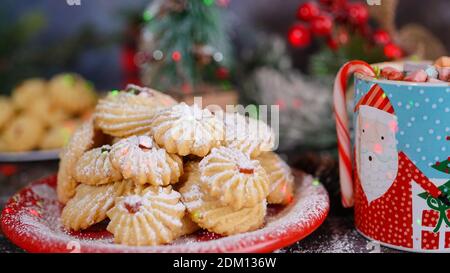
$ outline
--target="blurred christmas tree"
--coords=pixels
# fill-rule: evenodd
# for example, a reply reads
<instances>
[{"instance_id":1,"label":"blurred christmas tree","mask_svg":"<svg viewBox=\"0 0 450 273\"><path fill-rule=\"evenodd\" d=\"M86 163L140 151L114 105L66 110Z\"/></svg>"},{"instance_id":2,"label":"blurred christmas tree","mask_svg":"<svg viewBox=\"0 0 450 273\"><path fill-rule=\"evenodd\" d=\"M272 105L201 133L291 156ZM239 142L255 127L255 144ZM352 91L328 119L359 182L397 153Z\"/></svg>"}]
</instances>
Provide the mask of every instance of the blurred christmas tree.
<instances>
[{"instance_id":1,"label":"blurred christmas tree","mask_svg":"<svg viewBox=\"0 0 450 273\"><path fill-rule=\"evenodd\" d=\"M35 12L26 14L20 17L17 21L13 22L2 12L0 14L0 35L1 39L0 44L0 85L1 89L0 92L6 93L16 83L24 78L29 76L34 73L33 67L27 65L34 60L33 52L28 45L29 41L39 32L45 24L44 18L41 13Z\"/></svg>"},{"instance_id":2,"label":"blurred christmas tree","mask_svg":"<svg viewBox=\"0 0 450 273\"><path fill-rule=\"evenodd\" d=\"M141 66L142 82L147 85L163 90L174 92L190 93L203 83L210 83L216 85L228 82L230 75L230 64L229 43L225 28L221 18L220 7L212 0L155 0L144 13L145 23L142 38L141 51L138 55L138 62ZM226 3L224 0L219 3Z\"/></svg>"}]
</instances>

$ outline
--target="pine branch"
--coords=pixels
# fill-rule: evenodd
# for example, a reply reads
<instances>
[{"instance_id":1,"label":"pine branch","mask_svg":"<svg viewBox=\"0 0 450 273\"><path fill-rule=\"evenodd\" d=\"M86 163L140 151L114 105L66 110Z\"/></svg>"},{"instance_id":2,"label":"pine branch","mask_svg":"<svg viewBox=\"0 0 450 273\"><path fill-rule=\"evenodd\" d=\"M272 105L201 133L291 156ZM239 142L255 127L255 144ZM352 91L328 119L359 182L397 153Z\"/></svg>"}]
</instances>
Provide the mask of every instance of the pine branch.
<instances>
[{"instance_id":1,"label":"pine branch","mask_svg":"<svg viewBox=\"0 0 450 273\"><path fill-rule=\"evenodd\" d=\"M229 54L229 43L226 34L225 27L222 22L219 8L214 5L206 5L203 1L191 0L187 0L183 9L176 8L167 10L167 3L159 3L159 8L154 15L147 15L151 19L145 24L145 29L153 35L150 50L161 50L164 54L164 58L159 61L151 61L148 65L149 69L143 77L148 77L151 85L164 90L174 86L179 86L186 83L194 86L205 81L217 81L214 73L219 66L230 67ZM197 55L196 50L204 45L212 48L223 55L223 61L219 63L212 60L206 64L201 63ZM172 56L176 52L181 54L181 60L173 60ZM153 6L148 10L156 10Z\"/></svg>"},{"instance_id":2,"label":"pine branch","mask_svg":"<svg viewBox=\"0 0 450 273\"><path fill-rule=\"evenodd\" d=\"M354 60L356 59L363 60L369 63L381 62L386 60L381 48L370 46L362 36L356 34L351 36L348 43L340 48L336 51L329 49L329 47L323 44L318 52L311 57L309 70L313 75L318 76L335 75L343 64L349 60Z\"/></svg>"}]
</instances>

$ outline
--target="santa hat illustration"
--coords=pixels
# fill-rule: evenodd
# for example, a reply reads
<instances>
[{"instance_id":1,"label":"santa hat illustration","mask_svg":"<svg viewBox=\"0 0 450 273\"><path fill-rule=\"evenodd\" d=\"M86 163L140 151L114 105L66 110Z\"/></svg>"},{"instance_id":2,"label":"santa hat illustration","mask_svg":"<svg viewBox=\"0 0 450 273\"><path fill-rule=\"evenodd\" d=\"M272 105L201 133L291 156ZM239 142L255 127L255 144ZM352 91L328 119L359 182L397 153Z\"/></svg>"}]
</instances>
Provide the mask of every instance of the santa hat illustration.
<instances>
[{"instance_id":1,"label":"santa hat illustration","mask_svg":"<svg viewBox=\"0 0 450 273\"><path fill-rule=\"evenodd\" d=\"M355 106L354 111L355 112L359 111L359 115L376 119L381 122L390 122L394 119L396 120L394 109L388 97L383 90L378 84L374 84L371 88L359 101Z\"/></svg>"}]
</instances>

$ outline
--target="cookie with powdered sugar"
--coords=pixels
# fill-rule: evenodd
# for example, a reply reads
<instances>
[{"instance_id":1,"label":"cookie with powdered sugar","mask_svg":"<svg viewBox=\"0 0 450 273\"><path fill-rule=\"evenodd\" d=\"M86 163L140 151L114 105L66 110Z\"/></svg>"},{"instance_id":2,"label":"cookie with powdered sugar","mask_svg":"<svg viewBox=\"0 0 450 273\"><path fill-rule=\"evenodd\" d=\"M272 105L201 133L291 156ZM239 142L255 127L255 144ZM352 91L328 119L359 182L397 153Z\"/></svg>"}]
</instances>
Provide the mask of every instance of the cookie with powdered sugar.
<instances>
[{"instance_id":1,"label":"cookie with powdered sugar","mask_svg":"<svg viewBox=\"0 0 450 273\"><path fill-rule=\"evenodd\" d=\"M140 194L130 195L117 198L114 207L106 213L111 220L106 229L113 234L115 243L137 246L150 245L156 245L169 243L175 239L179 235L179 231L183 225L182 220L185 214L185 207L180 200L180 194L170 187L149 187Z\"/></svg>"},{"instance_id":2,"label":"cookie with powdered sugar","mask_svg":"<svg viewBox=\"0 0 450 273\"><path fill-rule=\"evenodd\" d=\"M246 207L253 207L265 200L269 192L269 187L270 183L265 171L258 161L251 159L241 151L233 148L222 147L212 149L211 153L200 161L199 166L200 178L210 194L219 200L224 204L232 207L237 210Z\"/></svg>"},{"instance_id":3,"label":"cookie with powdered sugar","mask_svg":"<svg viewBox=\"0 0 450 273\"><path fill-rule=\"evenodd\" d=\"M196 104L190 106L184 103L180 103L170 108L160 111L153 120L151 131L156 142L170 153L175 153L182 156L190 155L194 155L202 157L209 153L212 148L220 146L224 136L224 125L222 121L214 116L208 109L202 109Z\"/></svg>"},{"instance_id":4,"label":"cookie with powdered sugar","mask_svg":"<svg viewBox=\"0 0 450 273\"><path fill-rule=\"evenodd\" d=\"M123 177L132 181L138 184L149 184L157 186L164 186L178 182L179 178L183 172L183 164L181 158L177 155L167 153L164 149L158 147L149 136L132 136L119 141L112 146L110 157L113 167L120 171Z\"/></svg>"},{"instance_id":5,"label":"cookie with powdered sugar","mask_svg":"<svg viewBox=\"0 0 450 273\"><path fill-rule=\"evenodd\" d=\"M149 186L147 185L139 185L127 180L117 181L117 182L100 185L93 185L79 184L76 188L76 194L67 203L63 209L61 216L62 222L66 229L78 231L85 229L107 218L106 212L113 207L115 200L117 197L140 194L146 190Z\"/></svg>"},{"instance_id":6,"label":"cookie with powdered sugar","mask_svg":"<svg viewBox=\"0 0 450 273\"><path fill-rule=\"evenodd\" d=\"M254 158L264 152L273 150L274 146L275 136L271 128L267 124L262 121L251 118L248 118L238 113L225 113L224 117L225 129L225 146L237 149L243 152L252 158Z\"/></svg>"},{"instance_id":7,"label":"cookie with powdered sugar","mask_svg":"<svg viewBox=\"0 0 450 273\"><path fill-rule=\"evenodd\" d=\"M108 135L119 137L127 137L127 136L144 134L149 131L152 119L157 111L178 103L170 96L149 88L132 85L128 85L124 91L111 91L106 98L100 100L95 109L95 125Z\"/></svg>"},{"instance_id":8,"label":"cookie with powdered sugar","mask_svg":"<svg viewBox=\"0 0 450 273\"><path fill-rule=\"evenodd\" d=\"M187 180L180 190L183 203L186 207L193 222L197 223L201 227L215 233L223 235L231 235L255 230L261 227L264 223L264 218L266 214L266 200L264 199L252 207L246 207L236 210L232 206L223 204L218 198L211 196L206 190L200 178L200 172L198 168L192 170L188 175Z\"/></svg>"},{"instance_id":9,"label":"cookie with powdered sugar","mask_svg":"<svg viewBox=\"0 0 450 273\"><path fill-rule=\"evenodd\" d=\"M81 184L76 187L76 193L74 197L68 201L61 213L61 220L65 228L67 229L76 231L85 229L106 219L106 213L114 204L115 192L115 184L110 184L99 186L94 186Z\"/></svg>"},{"instance_id":10,"label":"cookie with powdered sugar","mask_svg":"<svg viewBox=\"0 0 450 273\"><path fill-rule=\"evenodd\" d=\"M106 140L105 136L99 131L94 129L93 119L91 118L76 129L65 148L63 150L60 156L60 160L57 178L57 194L59 202L66 203L75 193L75 189L78 183L74 177L76 163L85 152L104 143Z\"/></svg>"},{"instance_id":11,"label":"cookie with powdered sugar","mask_svg":"<svg viewBox=\"0 0 450 273\"><path fill-rule=\"evenodd\" d=\"M111 145L104 145L104 146L90 150L83 154L76 164L74 175L75 180L78 182L90 185L100 185L122 180L122 176L119 170L113 167L110 160Z\"/></svg>"}]
</instances>

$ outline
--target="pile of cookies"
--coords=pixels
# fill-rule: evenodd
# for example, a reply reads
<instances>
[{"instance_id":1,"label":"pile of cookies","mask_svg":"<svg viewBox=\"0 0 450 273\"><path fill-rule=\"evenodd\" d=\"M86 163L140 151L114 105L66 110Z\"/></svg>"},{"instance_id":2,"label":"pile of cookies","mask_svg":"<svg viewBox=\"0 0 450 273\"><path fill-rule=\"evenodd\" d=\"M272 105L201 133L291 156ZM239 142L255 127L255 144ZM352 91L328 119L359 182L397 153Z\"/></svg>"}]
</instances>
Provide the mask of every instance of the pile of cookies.
<instances>
[{"instance_id":1,"label":"pile of cookies","mask_svg":"<svg viewBox=\"0 0 450 273\"><path fill-rule=\"evenodd\" d=\"M0 97L0 152L19 152L40 149L44 150L60 148L66 144L77 125L85 116L90 114L97 100L96 93L90 85L81 76L74 74L62 74L54 76L49 82L42 79L35 78L24 81L13 90L11 98L5 97Z\"/></svg>"},{"instance_id":2,"label":"pile of cookies","mask_svg":"<svg viewBox=\"0 0 450 273\"><path fill-rule=\"evenodd\" d=\"M293 198L294 179L288 166L281 158L271 151L274 145L274 136L270 127L261 121L245 117L237 113L213 113L196 105L189 105L177 102L171 97L152 89L130 85L124 90L111 92L97 104L93 117L77 129L61 155L57 188L58 198L64 205L61 216L62 224L68 230L82 230L109 218L107 229L113 234L115 243L140 246L165 244L202 228L214 233L226 236L258 229L264 225L267 204L288 204Z\"/></svg>"}]
</instances>

